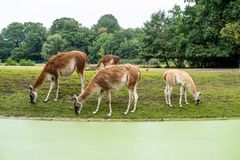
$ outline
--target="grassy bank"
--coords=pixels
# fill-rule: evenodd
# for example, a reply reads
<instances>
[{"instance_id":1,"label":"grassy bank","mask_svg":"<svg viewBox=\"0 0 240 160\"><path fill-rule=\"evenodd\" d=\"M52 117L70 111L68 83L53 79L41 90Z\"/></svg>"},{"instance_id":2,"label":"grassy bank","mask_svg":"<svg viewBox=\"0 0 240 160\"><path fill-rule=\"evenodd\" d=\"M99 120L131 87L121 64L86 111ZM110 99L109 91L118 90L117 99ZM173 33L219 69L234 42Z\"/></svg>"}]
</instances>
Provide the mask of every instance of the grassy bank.
<instances>
[{"instance_id":1,"label":"grassy bank","mask_svg":"<svg viewBox=\"0 0 240 160\"><path fill-rule=\"evenodd\" d=\"M188 93L189 104L180 108L178 104L179 96L179 86L174 87L172 100L173 108L169 108L165 103L163 90L165 85L162 76L164 69L150 69L150 72L142 71L142 78L138 88L139 98L137 110L134 114L123 115L128 102L128 96L126 87L112 94L112 108L113 110L112 119L159 119L204 118L229 118L240 117L240 70L203 70L199 69L191 70L187 70L192 76L198 88L203 94L202 100L198 106L193 103L193 99ZM51 94L49 102L45 103L43 101L48 91L49 83L45 83L39 92L37 104L30 104L28 94L29 93L28 86L33 83L41 71L42 66L26 67L20 67L0 66L0 116L7 117L11 116L18 117L31 117L78 118L88 118L92 119L107 118L108 108L105 97L103 100L98 113L95 115L91 114L96 108L97 100L97 96L90 97L85 103L80 116L74 114L74 111L69 108L73 106L71 99L73 94L79 94L80 82L76 72L70 77L61 77L60 82L60 91L59 100L56 102L52 101L55 95L55 89ZM86 84L95 73L94 71L86 71Z\"/></svg>"}]
</instances>

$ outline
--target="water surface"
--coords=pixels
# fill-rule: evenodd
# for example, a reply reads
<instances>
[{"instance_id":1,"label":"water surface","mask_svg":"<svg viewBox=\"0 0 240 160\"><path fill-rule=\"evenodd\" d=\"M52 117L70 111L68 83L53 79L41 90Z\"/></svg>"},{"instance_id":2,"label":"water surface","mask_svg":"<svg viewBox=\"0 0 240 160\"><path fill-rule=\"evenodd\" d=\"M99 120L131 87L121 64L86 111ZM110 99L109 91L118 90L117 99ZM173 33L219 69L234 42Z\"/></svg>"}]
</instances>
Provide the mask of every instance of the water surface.
<instances>
[{"instance_id":1,"label":"water surface","mask_svg":"<svg viewBox=\"0 0 240 160\"><path fill-rule=\"evenodd\" d=\"M74 159L83 160L89 159L94 160L106 159L117 160L131 160L135 159L140 160L154 160L152 159L163 160L240 160L240 120L208 121L193 121L171 122L81 122L49 121L20 120L4 119L0 119L0 160L76 160Z\"/></svg>"}]
</instances>

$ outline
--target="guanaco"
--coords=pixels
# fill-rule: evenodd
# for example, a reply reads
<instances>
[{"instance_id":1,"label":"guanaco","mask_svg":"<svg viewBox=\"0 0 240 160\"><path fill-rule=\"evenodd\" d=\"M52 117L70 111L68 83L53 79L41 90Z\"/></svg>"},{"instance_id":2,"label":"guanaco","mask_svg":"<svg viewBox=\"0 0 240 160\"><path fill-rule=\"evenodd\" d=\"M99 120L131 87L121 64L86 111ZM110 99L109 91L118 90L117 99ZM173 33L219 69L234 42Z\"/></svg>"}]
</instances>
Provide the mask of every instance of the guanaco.
<instances>
[{"instance_id":1,"label":"guanaco","mask_svg":"<svg viewBox=\"0 0 240 160\"><path fill-rule=\"evenodd\" d=\"M77 96L78 95L74 95L74 104L75 112L76 114L80 114L82 108L82 104L85 99L90 96L94 94L98 94L99 95L98 100L97 107L93 114L95 114L98 112L101 101L104 95L104 93L106 94L109 108L109 112L106 116L111 116L112 114L111 101L111 90L114 89L119 89L126 85L127 85L128 89L129 99L127 108L125 112L124 111L125 116L128 112L130 108L131 104L134 98L134 107L132 111L130 112L135 112L138 99L137 88L138 83L140 79L141 74L139 69L136 67L130 64L126 64L124 65L117 65L109 66L101 70L100 69L86 87L84 91Z\"/></svg>"},{"instance_id":2,"label":"guanaco","mask_svg":"<svg viewBox=\"0 0 240 160\"><path fill-rule=\"evenodd\" d=\"M103 65L103 67L105 67L109 65L115 65L119 64L120 60L121 59L117 56L111 55L106 55L102 57L99 61L96 67L96 69L100 69L98 68Z\"/></svg>"},{"instance_id":3,"label":"guanaco","mask_svg":"<svg viewBox=\"0 0 240 160\"><path fill-rule=\"evenodd\" d=\"M191 93L194 98L196 105L198 105L200 101L201 97L201 93L197 91L196 87L193 80L190 75L186 72L182 70L176 69L170 69L166 71L165 71L163 75L163 77L166 83L166 86L164 91L165 95L166 104L172 107L171 100L171 96L173 85L177 84L180 85L180 95L179 104L181 108L182 106L182 102L181 104L183 93L185 97L185 103L188 104L187 97L187 90Z\"/></svg>"},{"instance_id":4,"label":"guanaco","mask_svg":"<svg viewBox=\"0 0 240 160\"><path fill-rule=\"evenodd\" d=\"M59 93L59 77L62 76L69 76L76 70L80 78L81 84L81 91L83 91L84 87L84 69L87 62L88 64L88 58L86 53L79 51L70 51L68 52L63 52L53 56L48 60L48 62L44 67L41 73L35 82L33 86L29 86L30 91L29 95L31 104L32 103L36 103L37 99L37 94L41 86L45 80L50 81L50 87L47 95L44 101L45 102L47 102L50 94L52 90L54 83L56 86L56 96L54 100L55 101L57 101Z\"/></svg>"}]
</instances>

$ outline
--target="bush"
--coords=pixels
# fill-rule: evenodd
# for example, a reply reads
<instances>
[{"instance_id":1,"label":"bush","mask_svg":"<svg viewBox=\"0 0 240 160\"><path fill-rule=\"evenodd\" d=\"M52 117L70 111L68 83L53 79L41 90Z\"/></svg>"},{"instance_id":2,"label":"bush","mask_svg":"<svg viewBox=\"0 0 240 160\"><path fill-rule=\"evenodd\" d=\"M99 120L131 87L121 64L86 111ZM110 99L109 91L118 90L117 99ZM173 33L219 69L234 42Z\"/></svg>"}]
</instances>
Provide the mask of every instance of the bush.
<instances>
[{"instance_id":1,"label":"bush","mask_svg":"<svg viewBox=\"0 0 240 160\"><path fill-rule=\"evenodd\" d=\"M121 61L121 64L124 64L128 63L137 65L142 64L143 64L142 60L138 58L134 58L136 59L121 59L120 63Z\"/></svg>"},{"instance_id":2,"label":"bush","mask_svg":"<svg viewBox=\"0 0 240 160\"><path fill-rule=\"evenodd\" d=\"M154 68L161 68L161 61L160 63L159 59L153 58L151 58L148 62L149 65Z\"/></svg>"},{"instance_id":3,"label":"bush","mask_svg":"<svg viewBox=\"0 0 240 160\"><path fill-rule=\"evenodd\" d=\"M29 60L23 59L22 58L19 62L20 66L34 66L35 64L35 62L31 60L27 59Z\"/></svg>"},{"instance_id":4,"label":"bush","mask_svg":"<svg viewBox=\"0 0 240 160\"><path fill-rule=\"evenodd\" d=\"M152 58L147 62L151 65L159 65L160 63L159 59L153 58Z\"/></svg>"},{"instance_id":5,"label":"bush","mask_svg":"<svg viewBox=\"0 0 240 160\"><path fill-rule=\"evenodd\" d=\"M5 65L10 66L16 66L18 64L14 59L13 61L12 57L10 57L6 60Z\"/></svg>"}]
</instances>

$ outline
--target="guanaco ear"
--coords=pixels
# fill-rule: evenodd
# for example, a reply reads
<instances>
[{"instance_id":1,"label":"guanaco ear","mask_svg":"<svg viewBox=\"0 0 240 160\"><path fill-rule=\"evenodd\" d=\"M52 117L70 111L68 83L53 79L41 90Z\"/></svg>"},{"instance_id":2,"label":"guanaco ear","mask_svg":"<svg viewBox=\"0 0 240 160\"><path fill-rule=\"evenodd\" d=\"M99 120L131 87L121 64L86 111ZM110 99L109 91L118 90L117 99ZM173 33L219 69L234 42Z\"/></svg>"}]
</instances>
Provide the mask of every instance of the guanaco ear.
<instances>
[{"instance_id":1,"label":"guanaco ear","mask_svg":"<svg viewBox=\"0 0 240 160\"><path fill-rule=\"evenodd\" d=\"M32 92L33 88L32 85L29 85L29 88Z\"/></svg>"},{"instance_id":2,"label":"guanaco ear","mask_svg":"<svg viewBox=\"0 0 240 160\"><path fill-rule=\"evenodd\" d=\"M199 96L202 96L202 94L203 93L199 92Z\"/></svg>"},{"instance_id":3,"label":"guanaco ear","mask_svg":"<svg viewBox=\"0 0 240 160\"><path fill-rule=\"evenodd\" d=\"M77 95L75 93L72 98L74 101L77 101Z\"/></svg>"}]
</instances>

